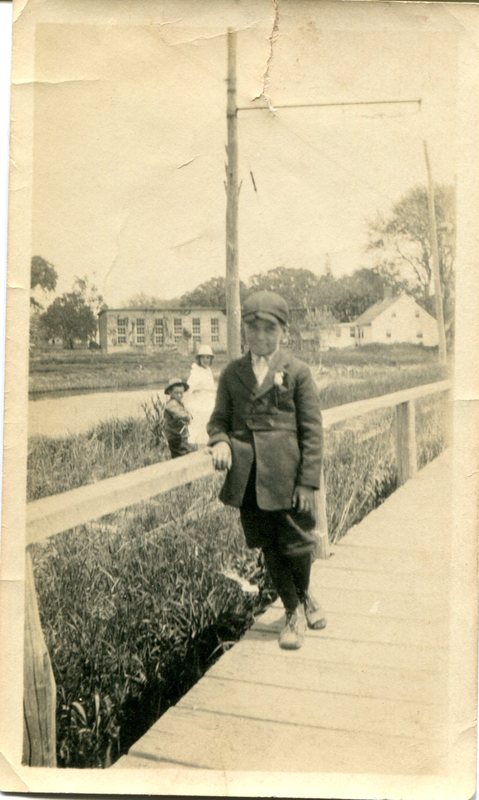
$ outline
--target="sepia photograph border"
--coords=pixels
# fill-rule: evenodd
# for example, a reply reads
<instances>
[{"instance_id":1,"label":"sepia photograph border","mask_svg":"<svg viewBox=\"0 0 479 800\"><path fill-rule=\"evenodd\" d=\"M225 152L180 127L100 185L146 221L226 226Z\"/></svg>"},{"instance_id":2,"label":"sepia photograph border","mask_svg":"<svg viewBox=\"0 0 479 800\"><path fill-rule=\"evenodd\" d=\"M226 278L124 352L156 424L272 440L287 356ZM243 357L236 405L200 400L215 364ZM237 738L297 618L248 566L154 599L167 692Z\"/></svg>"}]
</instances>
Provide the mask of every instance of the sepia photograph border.
<instances>
[{"instance_id":1,"label":"sepia photograph border","mask_svg":"<svg viewBox=\"0 0 479 800\"><path fill-rule=\"evenodd\" d=\"M477 532L478 454L479 322L476 303L479 296L479 105L471 99L479 96L479 6L472 4L414 4L419 7L441 6L463 32L459 38L457 141L457 175L456 334L452 402L453 426L453 525L451 554L449 716L449 775L440 776L308 773L226 772L179 767L168 770L80 770L27 767L22 765L23 625L24 621L29 313L33 183L33 129L35 29L39 22L75 24L95 20L104 25L129 20L128 0L102 0L86 5L57 0L44 4L39 0L20 0L14 4L14 40L11 119L11 145L5 393L2 541L1 545L0 622L2 677L0 684L0 789L7 792L177 795L372 798L468 798L474 793L475 779L477 648ZM162 3L145 1L136 6L136 19L153 20ZM226 20L237 3L201 0L202 6L216 6ZM340 13L361 0L330 0ZM435 25L433 8L423 27ZM258 2L272 19L271 3ZM385 14L391 3L374 3L375 8L384 4Z\"/></svg>"}]
</instances>

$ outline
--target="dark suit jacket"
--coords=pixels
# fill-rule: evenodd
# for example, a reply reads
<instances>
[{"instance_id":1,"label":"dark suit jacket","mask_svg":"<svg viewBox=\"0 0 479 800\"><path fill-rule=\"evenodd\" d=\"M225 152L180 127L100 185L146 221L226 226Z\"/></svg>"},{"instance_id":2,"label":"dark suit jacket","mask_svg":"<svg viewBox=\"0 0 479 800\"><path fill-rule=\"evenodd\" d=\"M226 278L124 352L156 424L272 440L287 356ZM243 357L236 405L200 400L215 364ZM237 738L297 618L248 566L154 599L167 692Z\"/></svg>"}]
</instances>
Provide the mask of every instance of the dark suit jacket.
<instances>
[{"instance_id":1,"label":"dark suit jacket","mask_svg":"<svg viewBox=\"0 0 479 800\"><path fill-rule=\"evenodd\" d=\"M209 445L224 441L232 447L233 463L220 494L221 500L227 505L241 506L252 464L256 460L256 491L258 506L264 510L290 509L294 490L297 485L319 488L319 482L322 454L322 427L318 393L308 366L291 355L279 351L271 361L267 375L258 389L253 370L250 353L228 364L220 376L215 408L208 424Z\"/></svg>"}]
</instances>

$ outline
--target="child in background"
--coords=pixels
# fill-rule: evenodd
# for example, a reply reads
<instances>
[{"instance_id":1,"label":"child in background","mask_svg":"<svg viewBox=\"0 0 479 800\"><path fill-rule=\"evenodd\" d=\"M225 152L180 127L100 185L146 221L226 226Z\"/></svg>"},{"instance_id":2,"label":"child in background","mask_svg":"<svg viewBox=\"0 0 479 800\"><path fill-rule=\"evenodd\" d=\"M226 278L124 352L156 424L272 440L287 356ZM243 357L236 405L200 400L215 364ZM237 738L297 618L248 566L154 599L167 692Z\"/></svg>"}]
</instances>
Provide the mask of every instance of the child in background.
<instances>
[{"instance_id":1,"label":"child in background","mask_svg":"<svg viewBox=\"0 0 479 800\"><path fill-rule=\"evenodd\" d=\"M211 367L214 355L210 345L200 344L198 348L195 361L192 365L190 374L188 379L189 389L185 396L185 403L192 416L192 422L189 429L190 442L203 446L207 441L207 434L206 427L214 407L216 394L216 387Z\"/></svg>"},{"instance_id":2,"label":"child in background","mask_svg":"<svg viewBox=\"0 0 479 800\"><path fill-rule=\"evenodd\" d=\"M165 433L172 458L174 458L184 455L197 449L197 447L189 442L189 432L188 427L191 420L191 415L184 405L183 400L184 392L189 388L187 382L177 377L170 379L164 391L170 397L165 407L164 418Z\"/></svg>"},{"instance_id":3,"label":"child in background","mask_svg":"<svg viewBox=\"0 0 479 800\"><path fill-rule=\"evenodd\" d=\"M308 366L291 355L279 350L288 320L288 308L284 299L275 293L262 291L252 295L245 301L242 314L245 338L249 351L241 358L230 362L220 376L215 408L208 425L214 467L229 470L219 498L226 504L238 507L248 547L262 547L267 569L285 607L286 623L280 634L279 645L285 649L296 649L302 646L306 626L317 630L325 627L326 623L321 607L309 592L310 573L315 545L314 491L318 489L322 454L322 427L318 393Z\"/></svg>"}]
</instances>

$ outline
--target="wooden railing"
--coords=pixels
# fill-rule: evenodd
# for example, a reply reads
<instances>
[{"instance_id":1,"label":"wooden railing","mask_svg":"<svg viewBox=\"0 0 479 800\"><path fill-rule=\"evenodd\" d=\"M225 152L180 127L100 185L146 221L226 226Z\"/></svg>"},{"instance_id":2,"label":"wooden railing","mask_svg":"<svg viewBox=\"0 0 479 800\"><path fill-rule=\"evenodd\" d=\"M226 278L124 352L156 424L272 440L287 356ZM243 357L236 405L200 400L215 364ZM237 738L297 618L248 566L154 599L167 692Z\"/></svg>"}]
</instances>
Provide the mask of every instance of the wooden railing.
<instances>
[{"instance_id":1,"label":"wooden railing","mask_svg":"<svg viewBox=\"0 0 479 800\"><path fill-rule=\"evenodd\" d=\"M160 463L76 489L29 503L27 507L26 546L43 541L52 536L192 482L215 474L210 454L205 450ZM56 690L51 666L40 623L30 555L27 548L25 612L24 690L24 737L23 762L32 766L55 766L55 702ZM323 424L325 429L353 418L388 408L396 408L395 442L399 485L415 475L417 470L415 403L418 399L451 391L450 381L442 381L339 406L323 411ZM319 490L316 494L317 556L326 559L329 555L325 482L321 473Z\"/></svg>"}]
</instances>

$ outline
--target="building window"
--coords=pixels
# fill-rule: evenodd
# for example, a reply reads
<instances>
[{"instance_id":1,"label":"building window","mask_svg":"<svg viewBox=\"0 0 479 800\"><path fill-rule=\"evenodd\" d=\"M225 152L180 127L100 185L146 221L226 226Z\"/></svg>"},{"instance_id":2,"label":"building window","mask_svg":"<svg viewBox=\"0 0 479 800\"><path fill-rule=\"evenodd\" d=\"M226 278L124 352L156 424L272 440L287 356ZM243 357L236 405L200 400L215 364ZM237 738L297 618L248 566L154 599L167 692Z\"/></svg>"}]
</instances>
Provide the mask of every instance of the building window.
<instances>
[{"instance_id":1,"label":"building window","mask_svg":"<svg viewBox=\"0 0 479 800\"><path fill-rule=\"evenodd\" d=\"M421 339L423 338L423 334L422 331L418 331L416 334L416 338Z\"/></svg>"},{"instance_id":2,"label":"building window","mask_svg":"<svg viewBox=\"0 0 479 800\"><path fill-rule=\"evenodd\" d=\"M341 329L338 325L335 329L335 334L337 338L340 338L341 334Z\"/></svg>"},{"instance_id":3,"label":"building window","mask_svg":"<svg viewBox=\"0 0 479 800\"><path fill-rule=\"evenodd\" d=\"M350 328L350 337L355 337L355 327L353 326L351 327Z\"/></svg>"},{"instance_id":4,"label":"building window","mask_svg":"<svg viewBox=\"0 0 479 800\"><path fill-rule=\"evenodd\" d=\"M392 334L391 335L391 330L387 330L386 332L386 336L387 338L391 338Z\"/></svg>"},{"instance_id":5,"label":"building window","mask_svg":"<svg viewBox=\"0 0 479 800\"><path fill-rule=\"evenodd\" d=\"M201 340L201 319L199 318L193 318L192 321L192 331L193 341L196 342L200 342Z\"/></svg>"},{"instance_id":6,"label":"building window","mask_svg":"<svg viewBox=\"0 0 479 800\"><path fill-rule=\"evenodd\" d=\"M117 344L127 344L127 332L128 318L117 318Z\"/></svg>"},{"instance_id":7,"label":"building window","mask_svg":"<svg viewBox=\"0 0 479 800\"><path fill-rule=\"evenodd\" d=\"M140 345L145 344L145 318L136 318L136 343Z\"/></svg>"},{"instance_id":8,"label":"building window","mask_svg":"<svg viewBox=\"0 0 479 800\"><path fill-rule=\"evenodd\" d=\"M417 309L415 312L415 317L418 318L420 317L420 311Z\"/></svg>"},{"instance_id":9,"label":"building window","mask_svg":"<svg viewBox=\"0 0 479 800\"><path fill-rule=\"evenodd\" d=\"M173 324L174 330L174 341L177 342L182 338L182 328L183 330L182 318L174 318Z\"/></svg>"},{"instance_id":10,"label":"building window","mask_svg":"<svg viewBox=\"0 0 479 800\"><path fill-rule=\"evenodd\" d=\"M219 342L219 319L217 318L211 318L211 341L214 342Z\"/></svg>"},{"instance_id":11,"label":"building window","mask_svg":"<svg viewBox=\"0 0 479 800\"><path fill-rule=\"evenodd\" d=\"M164 345L164 328L163 319L156 317L154 325L154 345Z\"/></svg>"},{"instance_id":12,"label":"building window","mask_svg":"<svg viewBox=\"0 0 479 800\"><path fill-rule=\"evenodd\" d=\"M396 318L396 312L393 312L392 314L392 318Z\"/></svg>"}]
</instances>

